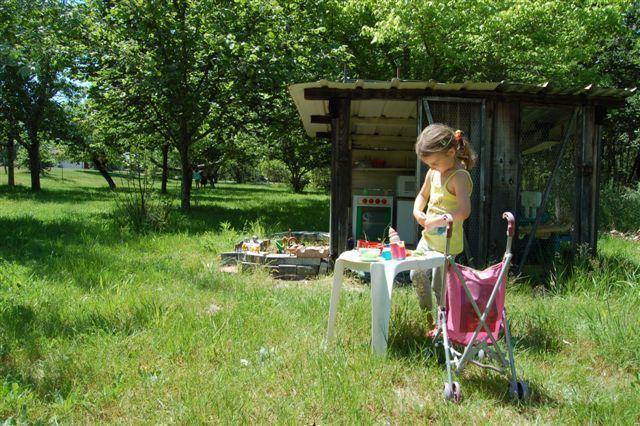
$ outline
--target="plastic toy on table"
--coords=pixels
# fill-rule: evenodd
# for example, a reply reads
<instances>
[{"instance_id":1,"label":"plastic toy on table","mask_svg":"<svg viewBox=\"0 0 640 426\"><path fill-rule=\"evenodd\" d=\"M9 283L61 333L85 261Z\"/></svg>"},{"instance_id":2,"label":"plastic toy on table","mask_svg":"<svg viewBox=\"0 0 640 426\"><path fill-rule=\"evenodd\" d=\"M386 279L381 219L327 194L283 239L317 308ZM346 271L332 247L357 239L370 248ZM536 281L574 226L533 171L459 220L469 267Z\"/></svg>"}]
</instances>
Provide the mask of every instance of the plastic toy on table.
<instances>
[{"instance_id":1,"label":"plastic toy on table","mask_svg":"<svg viewBox=\"0 0 640 426\"><path fill-rule=\"evenodd\" d=\"M390 227L389 230L389 236L390 246L392 258L400 260L405 259L407 255L404 241L401 241L398 234L394 229Z\"/></svg>"}]
</instances>

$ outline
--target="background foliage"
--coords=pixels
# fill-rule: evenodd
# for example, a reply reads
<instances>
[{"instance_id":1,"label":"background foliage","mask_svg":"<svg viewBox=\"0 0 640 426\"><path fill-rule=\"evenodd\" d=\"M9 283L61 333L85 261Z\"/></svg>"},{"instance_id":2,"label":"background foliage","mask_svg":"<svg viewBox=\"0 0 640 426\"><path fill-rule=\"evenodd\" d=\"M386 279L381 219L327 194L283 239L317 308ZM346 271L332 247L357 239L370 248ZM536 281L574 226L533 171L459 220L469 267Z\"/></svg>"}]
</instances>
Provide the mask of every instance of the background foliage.
<instances>
[{"instance_id":1,"label":"background foliage","mask_svg":"<svg viewBox=\"0 0 640 426\"><path fill-rule=\"evenodd\" d=\"M444 81L505 80L563 85L601 84L622 87L635 86L640 76L639 33L639 1L580 1L546 2L534 0L427 1L319 0L272 1L238 0L231 3L214 0L143 0L68 2L60 0L3 0L0 6L1 22L0 73L4 82L0 95L4 159L10 141L22 141L27 149L21 154L32 159L60 143L72 157L93 163L108 180L108 169L122 165L125 152L144 148L166 176L182 176L181 207L190 208L191 167L203 163L213 176L241 181L262 179L257 167L262 161L277 160L286 164L288 184L296 191L303 191L315 169L325 167L330 156L326 141L307 139L286 88L290 83L323 79L359 78L388 80L399 70L401 78ZM605 174L610 181L632 185L640 176L639 102L633 97L626 108L611 113L605 135Z\"/></svg>"}]
</instances>

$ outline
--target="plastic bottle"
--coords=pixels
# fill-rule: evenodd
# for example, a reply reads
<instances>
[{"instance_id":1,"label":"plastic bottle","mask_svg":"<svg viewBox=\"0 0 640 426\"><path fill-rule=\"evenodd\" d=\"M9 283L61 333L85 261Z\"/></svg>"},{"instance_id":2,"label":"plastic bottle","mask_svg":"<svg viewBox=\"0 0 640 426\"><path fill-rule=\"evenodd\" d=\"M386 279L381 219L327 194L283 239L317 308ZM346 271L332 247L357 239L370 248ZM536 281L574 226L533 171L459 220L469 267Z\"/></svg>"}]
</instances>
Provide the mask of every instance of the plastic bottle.
<instances>
[{"instance_id":1,"label":"plastic bottle","mask_svg":"<svg viewBox=\"0 0 640 426\"><path fill-rule=\"evenodd\" d=\"M399 235L394 229L390 227L389 230L389 239L392 257L395 259L400 260L405 259L406 253L404 241L401 241Z\"/></svg>"}]
</instances>

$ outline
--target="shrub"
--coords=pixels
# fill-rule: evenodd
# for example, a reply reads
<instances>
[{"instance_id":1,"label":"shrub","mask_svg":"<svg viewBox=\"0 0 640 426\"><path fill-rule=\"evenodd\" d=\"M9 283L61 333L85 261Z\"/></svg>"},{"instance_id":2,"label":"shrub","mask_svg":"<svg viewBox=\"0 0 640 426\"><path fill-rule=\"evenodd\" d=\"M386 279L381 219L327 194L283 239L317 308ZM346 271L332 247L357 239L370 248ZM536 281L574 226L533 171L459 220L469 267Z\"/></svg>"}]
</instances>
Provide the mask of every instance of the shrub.
<instances>
[{"instance_id":1,"label":"shrub","mask_svg":"<svg viewBox=\"0 0 640 426\"><path fill-rule=\"evenodd\" d=\"M271 159L269 160L264 160L260 162L259 167L260 174L269 182L288 182L290 178L290 173L287 168L285 164L281 161L276 159Z\"/></svg>"},{"instance_id":2,"label":"shrub","mask_svg":"<svg viewBox=\"0 0 640 426\"><path fill-rule=\"evenodd\" d=\"M120 186L119 190L115 192L115 207L112 213L114 220L119 227L140 233L157 232L165 230L177 225L178 221L178 214L173 208L169 199L159 197L153 189L153 171L141 165L131 165Z\"/></svg>"},{"instance_id":3,"label":"shrub","mask_svg":"<svg viewBox=\"0 0 640 426\"><path fill-rule=\"evenodd\" d=\"M624 232L635 232L640 230L640 216L638 213L640 210L640 183L634 188L625 187L617 185L611 183L603 186L600 195L600 228L604 230L610 230L614 229Z\"/></svg>"},{"instance_id":4,"label":"shrub","mask_svg":"<svg viewBox=\"0 0 640 426\"><path fill-rule=\"evenodd\" d=\"M312 186L318 189L323 190L327 192L330 190L331 182L331 169L327 167L314 169L310 174L310 182Z\"/></svg>"}]
</instances>

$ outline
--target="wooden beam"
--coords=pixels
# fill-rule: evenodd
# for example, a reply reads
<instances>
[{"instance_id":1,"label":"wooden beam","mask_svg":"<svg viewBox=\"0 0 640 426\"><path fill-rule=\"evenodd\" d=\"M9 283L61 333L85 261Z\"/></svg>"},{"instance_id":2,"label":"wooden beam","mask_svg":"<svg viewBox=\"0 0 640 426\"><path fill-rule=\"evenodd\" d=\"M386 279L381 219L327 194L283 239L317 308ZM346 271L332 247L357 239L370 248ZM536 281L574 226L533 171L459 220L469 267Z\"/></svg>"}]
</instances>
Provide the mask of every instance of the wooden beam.
<instances>
[{"instance_id":1,"label":"wooden beam","mask_svg":"<svg viewBox=\"0 0 640 426\"><path fill-rule=\"evenodd\" d=\"M475 167L480 167L480 183L479 188L474 189L480 193L479 230L479 235L483 236L479 241L478 265L487 265L488 261L489 245L489 238L486 238L489 234L491 219L492 183L493 145L495 138L495 121L496 102L492 99L486 102L482 112L483 118L482 140L480 146L480 159L479 164Z\"/></svg>"},{"instance_id":2,"label":"wooden beam","mask_svg":"<svg viewBox=\"0 0 640 426\"><path fill-rule=\"evenodd\" d=\"M399 118L377 117L359 117L351 117L351 124L358 125L374 125L378 127L386 127L390 126L397 127L414 127L417 119L407 118Z\"/></svg>"},{"instance_id":3,"label":"wooden beam","mask_svg":"<svg viewBox=\"0 0 640 426\"><path fill-rule=\"evenodd\" d=\"M596 110L592 107L586 107L582 109L582 115L580 124L580 138L578 138L577 178L577 191L578 199L576 203L577 207L576 212L576 227L577 243L588 245L593 252L595 248L595 241L597 237L597 231L594 227L596 222L594 217L597 213L596 199L597 177L595 173L598 147L597 139L597 135L595 123L596 119Z\"/></svg>"},{"instance_id":4,"label":"wooden beam","mask_svg":"<svg viewBox=\"0 0 640 426\"><path fill-rule=\"evenodd\" d=\"M351 208L352 164L351 151L349 146L350 138L350 100L343 98L333 98L328 101L331 119L332 160L331 167L331 190L330 213L330 258L335 261L340 254L347 249L347 244L349 237L349 213Z\"/></svg>"},{"instance_id":5,"label":"wooden beam","mask_svg":"<svg viewBox=\"0 0 640 426\"><path fill-rule=\"evenodd\" d=\"M310 118L310 122L313 124L331 124L331 117L328 115L311 115Z\"/></svg>"},{"instance_id":6,"label":"wooden beam","mask_svg":"<svg viewBox=\"0 0 640 426\"><path fill-rule=\"evenodd\" d=\"M356 134L352 134L351 138L353 142L385 142L414 144L416 141L416 136L404 136L382 135L370 135Z\"/></svg>"},{"instance_id":7,"label":"wooden beam","mask_svg":"<svg viewBox=\"0 0 640 426\"><path fill-rule=\"evenodd\" d=\"M547 104L572 105L601 105L615 108L624 106L626 101L622 99L613 99L606 97L588 97L584 95L555 95L542 92L534 94L501 92L485 91L470 91L422 89L399 89L395 88L383 89L365 89L357 87L353 89L342 89L323 87L319 88L308 88L304 90L304 100L327 100L331 98L348 98L352 100L369 100L373 99L415 101L421 97L493 98L505 102L509 101L526 102L537 102Z\"/></svg>"},{"instance_id":8,"label":"wooden beam","mask_svg":"<svg viewBox=\"0 0 640 426\"><path fill-rule=\"evenodd\" d=\"M517 103L510 103L496 102L493 107L491 153L491 168L487 177L490 181L490 202L488 222L488 240L487 255L488 259L500 259L504 254L506 243L505 233L506 229L505 222L502 218L502 213L508 211L516 214L518 202L517 197L517 190L519 170L519 126L521 110L521 105Z\"/></svg>"}]
</instances>

